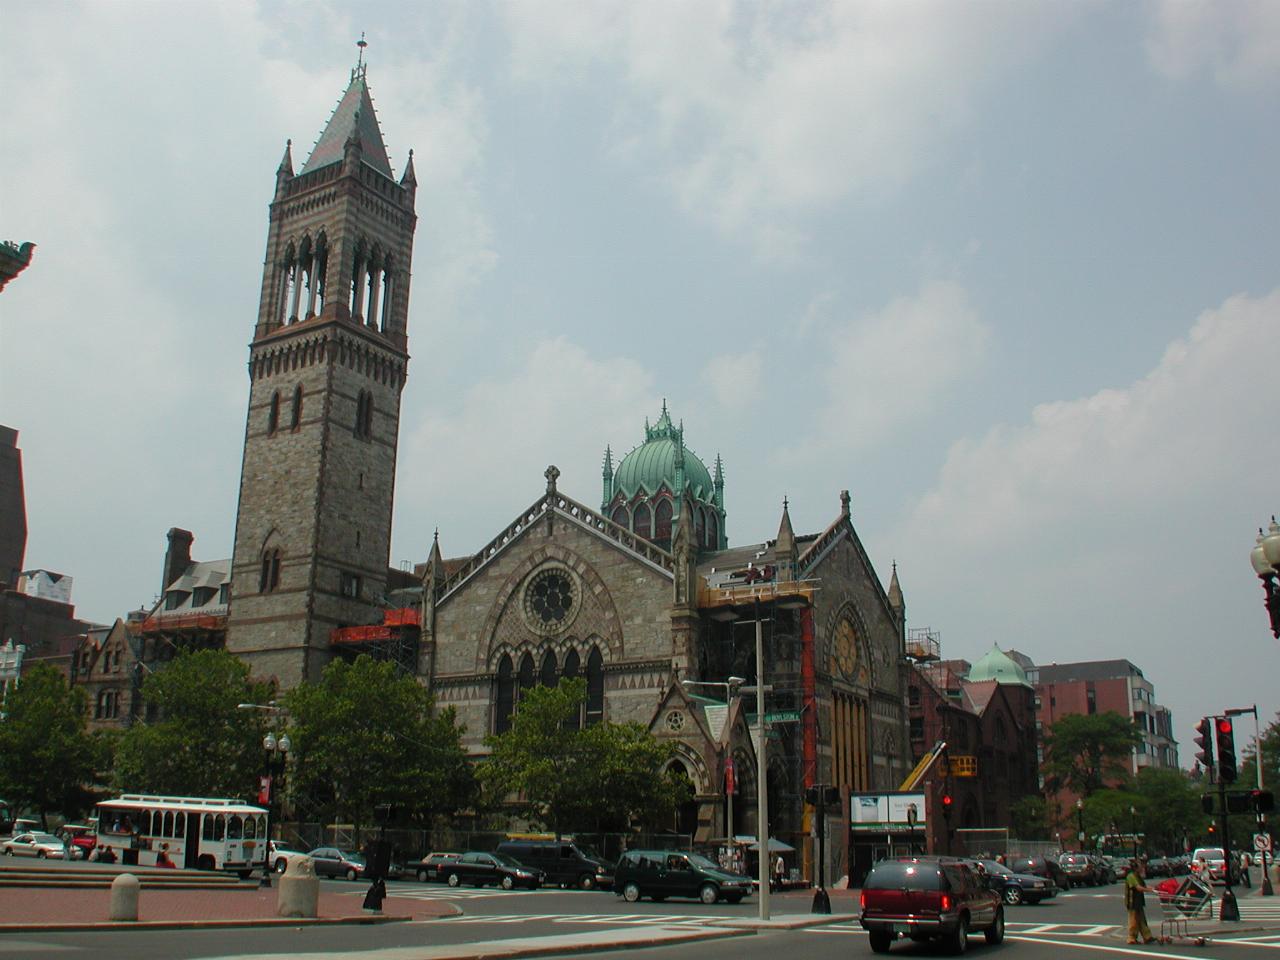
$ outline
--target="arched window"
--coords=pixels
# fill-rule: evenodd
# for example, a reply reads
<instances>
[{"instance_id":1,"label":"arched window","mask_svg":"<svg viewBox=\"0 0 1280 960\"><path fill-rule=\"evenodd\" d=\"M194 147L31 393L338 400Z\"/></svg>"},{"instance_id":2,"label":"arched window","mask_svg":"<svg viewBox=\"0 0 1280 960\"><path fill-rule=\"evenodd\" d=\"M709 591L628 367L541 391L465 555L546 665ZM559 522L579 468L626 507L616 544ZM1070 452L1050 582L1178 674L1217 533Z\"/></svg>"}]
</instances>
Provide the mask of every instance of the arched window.
<instances>
[{"instance_id":1,"label":"arched window","mask_svg":"<svg viewBox=\"0 0 1280 960\"><path fill-rule=\"evenodd\" d=\"M668 498L662 498L655 507L655 528L653 538L656 542L670 541L671 537L672 515L672 501Z\"/></svg>"},{"instance_id":2,"label":"arched window","mask_svg":"<svg viewBox=\"0 0 1280 960\"><path fill-rule=\"evenodd\" d=\"M374 407L372 392L363 389L359 394L357 400L356 420L354 430L355 436L366 439L372 437L372 428Z\"/></svg>"},{"instance_id":3,"label":"arched window","mask_svg":"<svg viewBox=\"0 0 1280 960\"><path fill-rule=\"evenodd\" d=\"M159 834L165 837L170 837L174 836L173 831L173 815L172 811L164 811L161 827Z\"/></svg>"},{"instance_id":4,"label":"arched window","mask_svg":"<svg viewBox=\"0 0 1280 960\"><path fill-rule=\"evenodd\" d=\"M695 518L695 543L700 546L706 546L705 533L705 512L703 508L699 507L694 508Z\"/></svg>"},{"instance_id":5,"label":"arched window","mask_svg":"<svg viewBox=\"0 0 1280 960\"><path fill-rule=\"evenodd\" d=\"M277 390L272 396L269 407L267 430L268 434L272 435L276 432L279 423L280 405L280 395Z\"/></svg>"},{"instance_id":6,"label":"arched window","mask_svg":"<svg viewBox=\"0 0 1280 960\"><path fill-rule=\"evenodd\" d=\"M718 517L714 510L709 510L707 520L707 536L708 538L707 545L716 550L719 546L719 528Z\"/></svg>"},{"instance_id":7,"label":"arched window","mask_svg":"<svg viewBox=\"0 0 1280 960\"><path fill-rule=\"evenodd\" d=\"M515 699L512 661L510 656L504 655L499 665L497 676L496 714L494 723L495 733L501 734L510 728Z\"/></svg>"},{"instance_id":8,"label":"arched window","mask_svg":"<svg viewBox=\"0 0 1280 960\"><path fill-rule=\"evenodd\" d=\"M519 694L521 699L530 690L535 686L535 668L533 659L530 653L525 653L521 660L519 670Z\"/></svg>"},{"instance_id":9,"label":"arched window","mask_svg":"<svg viewBox=\"0 0 1280 960\"><path fill-rule=\"evenodd\" d=\"M299 427L301 418L303 398L303 389L301 385L295 387L293 398L291 416L291 429L296 431Z\"/></svg>"},{"instance_id":10,"label":"arched window","mask_svg":"<svg viewBox=\"0 0 1280 960\"><path fill-rule=\"evenodd\" d=\"M586 725L590 725L601 722L603 718L604 696L603 660L598 647L593 647L588 657L586 674L587 682Z\"/></svg>"},{"instance_id":11,"label":"arched window","mask_svg":"<svg viewBox=\"0 0 1280 960\"><path fill-rule=\"evenodd\" d=\"M627 508L623 505L619 505L614 510L611 518L614 523L625 528L630 528L630 520Z\"/></svg>"},{"instance_id":12,"label":"arched window","mask_svg":"<svg viewBox=\"0 0 1280 960\"><path fill-rule=\"evenodd\" d=\"M567 679L572 679L578 676L580 665L580 659L576 650L571 650L566 654L562 676Z\"/></svg>"},{"instance_id":13,"label":"arched window","mask_svg":"<svg viewBox=\"0 0 1280 960\"><path fill-rule=\"evenodd\" d=\"M545 654L542 663L540 678L541 685L547 687L555 687L558 683L556 658L553 651L548 650Z\"/></svg>"},{"instance_id":14,"label":"arched window","mask_svg":"<svg viewBox=\"0 0 1280 960\"><path fill-rule=\"evenodd\" d=\"M636 533L646 538L652 538L652 511L647 503L641 503L635 508L634 515L634 529Z\"/></svg>"},{"instance_id":15,"label":"arched window","mask_svg":"<svg viewBox=\"0 0 1280 960\"><path fill-rule=\"evenodd\" d=\"M280 573L280 552L277 548L264 552L261 565L259 591L261 593L273 592L279 585Z\"/></svg>"}]
</instances>

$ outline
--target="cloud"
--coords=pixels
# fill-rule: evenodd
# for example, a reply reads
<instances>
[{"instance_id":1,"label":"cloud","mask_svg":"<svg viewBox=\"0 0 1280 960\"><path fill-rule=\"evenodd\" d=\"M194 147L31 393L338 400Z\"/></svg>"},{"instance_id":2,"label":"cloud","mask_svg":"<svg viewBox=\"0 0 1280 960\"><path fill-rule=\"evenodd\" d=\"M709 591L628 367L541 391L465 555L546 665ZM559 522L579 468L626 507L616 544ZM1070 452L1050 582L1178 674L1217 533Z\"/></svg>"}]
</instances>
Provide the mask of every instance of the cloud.
<instances>
[{"instance_id":1,"label":"cloud","mask_svg":"<svg viewBox=\"0 0 1280 960\"><path fill-rule=\"evenodd\" d=\"M708 4L589 2L550 6L507 4L517 79L579 83L584 69L621 77L625 93L610 134L625 147L615 155L644 159L643 143L665 163L667 187L691 213L704 217L727 234L742 234L766 254L792 255L801 241L800 219L848 196L878 196L895 190L933 162L950 134L968 122L975 96L1036 50L1070 5L915 3Z\"/></svg>"},{"instance_id":2,"label":"cloud","mask_svg":"<svg viewBox=\"0 0 1280 960\"><path fill-rule=\"evenodd\" d=\"M1208 71L1221 86L1240 90L1273 86L1280 78L1280 6L1270 0L1232 0L1228 2L1211 2L1207 0L1158 0L1150 5L1150 25L1146 45L1148 60L1157 71L1173 79L1185 79L1201 71Z\"/></svg>"},{"instance_id":3,"label":"cloud","mask_svg":"<svg viewBox=\"0 0 1280 960\"><path fill-rule=\"evenodd\" d=\"M712 358L706 365L704 376L716 401L723 407L740 408L746 403L755 402L760 389L763 359L759 351L752 350L743 353L722 355Z\"/></svg>"}]
</instances>

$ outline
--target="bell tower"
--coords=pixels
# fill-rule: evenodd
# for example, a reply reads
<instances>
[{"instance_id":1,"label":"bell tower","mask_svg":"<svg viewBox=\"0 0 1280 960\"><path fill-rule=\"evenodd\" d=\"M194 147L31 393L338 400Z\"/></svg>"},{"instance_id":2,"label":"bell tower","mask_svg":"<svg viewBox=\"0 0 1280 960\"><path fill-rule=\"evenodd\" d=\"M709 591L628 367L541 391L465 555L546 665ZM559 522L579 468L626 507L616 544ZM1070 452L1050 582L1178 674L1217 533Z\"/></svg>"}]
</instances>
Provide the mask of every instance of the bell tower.
<instances>
[{"instance_id":1,"label":"bell tower","mask_svg":"<svg viewBox=\"0 0 1280 960\"><path fill-rule=\"evenodd\" d=\"M407 324L416 186L411 151L399 182L394 178L367 83L362 56L339 103L300 171L295 174L290 143L276 172L258 314L249 353L249 397L233 558L226 648L247 662L256 677L277 679L283 689L317 677L329 659L329 638L333 628L380 622L388 570L401 393L407 374Z\"/></svg>"}]
</instances>

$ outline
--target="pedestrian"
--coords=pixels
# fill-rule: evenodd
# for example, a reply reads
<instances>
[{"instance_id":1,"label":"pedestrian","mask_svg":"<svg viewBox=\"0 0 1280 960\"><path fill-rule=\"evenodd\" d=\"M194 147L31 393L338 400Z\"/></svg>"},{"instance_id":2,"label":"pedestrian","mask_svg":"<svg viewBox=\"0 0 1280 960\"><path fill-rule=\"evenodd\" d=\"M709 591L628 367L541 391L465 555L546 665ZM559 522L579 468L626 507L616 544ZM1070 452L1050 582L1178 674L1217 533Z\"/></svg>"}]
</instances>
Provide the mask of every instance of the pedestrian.
<instances>
[{"instance_id":1,"label":"pedestrian","mask_svg":"<svg viewBox=\"0 0 1280 960\"><path fill-rule=\"evenodd\" d=\"M169 856L169 844L163 844L157 856L156 867L163 868L175 868L175 864Z\"/></svg>"},{"instance_id":2,"label":"pedestrian","mask_svg":"<svg viewBox=\"0 0 1280 960\"><path fill-rule=\"evenodd\" d=\"M1145 864L1139 859L1135 859L1130 862L1129 871L1125 879L1125 904L1128 915L1128 944L1140 943L1149 944L1157 941L1150 930L1145 917L1145 892L1156 892L1145 884Z\"/></svg>"},{"instance_id":3,"label":"pedestrian","mask_svg":"<svg viewBox=\"0 0 1280 960\"><path fill-rule=\"evenodd\" d=\"M97 862L112 863L117 862L117 858L110 845L105 845L99 851L97 857Z\"/></svg>"},{"instance_id":4,"label":"pedestrian","mask_svg":"<svg viewBox=\"0 0 1280 960\"><path fill-rule=\"evenodd\" d=\"M774 886L775 890L781 890L786 877L786 866L783 856L779 854L774 864L773 870Z\"/></svg>"}]
</instances>

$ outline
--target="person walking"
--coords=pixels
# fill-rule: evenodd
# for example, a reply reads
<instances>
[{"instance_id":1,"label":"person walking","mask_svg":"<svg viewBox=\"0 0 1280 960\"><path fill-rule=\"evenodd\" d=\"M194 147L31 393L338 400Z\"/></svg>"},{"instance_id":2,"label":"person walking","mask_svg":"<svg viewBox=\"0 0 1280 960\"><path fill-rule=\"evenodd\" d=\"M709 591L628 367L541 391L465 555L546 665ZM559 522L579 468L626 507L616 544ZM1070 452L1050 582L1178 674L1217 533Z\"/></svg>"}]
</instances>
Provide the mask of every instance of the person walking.
<instances>
[{"instance_id":1,"label":"person walking","mask_svg":"<svg viewBox=\"0 0 1280 960\"><path fill-rule=\"evenodd\" d=\"M1124 883L1126 909L1128 913L1128 944L1142 943L1149 944L1157 941L1150 930L1145 917L1145 892L1156 892L1145 884L1145 864L1139 859L1133 859Z\"/></svg>"},{"instance_id":2,"label":"person walking","mask_svg":"<svg viewBox=\"0 0 1280 960\"><path fill-rule=\"evenodd\" d=\"M774 864L773 872L773 889L780 891L783 887L787 873L785 861L781 854L779 854Z\"/></svg>"}]
</instances>

